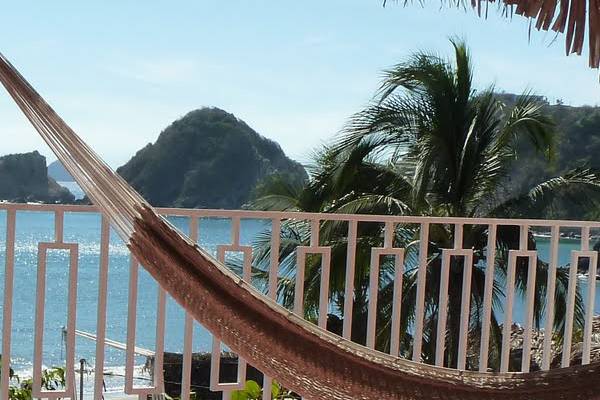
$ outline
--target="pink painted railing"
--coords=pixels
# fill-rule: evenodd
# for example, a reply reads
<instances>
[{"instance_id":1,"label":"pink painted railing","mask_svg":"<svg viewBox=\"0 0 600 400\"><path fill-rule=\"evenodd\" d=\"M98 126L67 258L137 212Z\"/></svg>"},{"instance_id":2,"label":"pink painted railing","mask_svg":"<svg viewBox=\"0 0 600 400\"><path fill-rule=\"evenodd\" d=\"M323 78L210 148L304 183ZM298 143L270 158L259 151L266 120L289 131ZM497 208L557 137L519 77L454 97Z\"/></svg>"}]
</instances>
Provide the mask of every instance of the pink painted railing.
<instances>
[{"instance_id":1,"label":"pink painted railing","mask_svg":"<svg viewBox=\"0 0 600 400\"><path fill-rule=\"evenodd\" d=\"M271 232L269 263L264 288L265 295L278 300L279 258L283 228L293 220L302 223L309 235L295 248L296 264L293 311L302 315L305 295L305 263L308 256L321 255L318 317L314 322L326 329L330 311L344 317L340 335L352 339L353 295L355 291L355 275L359 269L355 255L360 244L360 228L368 223L379 227L380 236L370 250L365 345L377 349L378 328L389 325L390 339L385 351L423 363L423 341L435 342L435 356L428 361L444 367L448 332L446 310L449 300L448 293L454 258L463 259L461 309L455 368L487 371L489 366L493 285L498 283L498 229L512 227L519 232L515 248L503 249L508 253L504 286L502 338L499 350L499 372L509 372L512 328L514 323L515 287L518 259L526 260L527 281L522 302L522 359L519 371L528 371L531 363L537 264L536 259L542 252L527 247L531 232L545 233L548 294L544 300L542 330L555 333L554 326L556 275L558 268L564 268L569 277L565 308L561 366L570 366L573 333L582 340L582 363L590 363L593 344L593 323L596 312L595 281L598 253L590 248L590 243L600 232L600 222L444 218L271 212L238 210L234 211L216 210L160 209L161 215L187 217L190 237L196 242L204 218L223 218L231 221L231 240L216 247L216 257L224 263L226 252L243 253L242 271L244 279L251 282L253 247L240 241L240 222L251 219L265 221ZM2 203L0 207L6 214L6 235L2 343L2 371L8 371L11 363L12 320L25 317L13 315L16 217L19 212L54 212L54 241L39 243L37 271L33 381L34 398L74 398L76 360L75 345L77 298L78 244L64 242L64 214L97 212L94 207ZM50 249L62 249L70 252L68 295L68 319L66 323L66 388L62 391L44 392L41 387L46 253ZM163 354L165 334L165 306L168 295L161 289L158 296L153 387L135 387L133 383L134 359L136 352L136 309L138 290L138 263L132 257L130 271L124 393L144 396L163 393ZM106 219L102 218L99 261L95 371L104 371L105 362L110 230ZM214 391L222 391L225 398L229 398L232 390L241 389L246 379L246 361L239 359L238 382L219 382L221 342L213 338L210 388ZM184 329L181 399L190 399L190 391L194 321L186 314L184 326L169 329ZM393 276L387 279L392 288L390 321L378 321L378 297L372 294L380 292L382 257L393 257ZM415 317L410 327L402 326L403 280L408 269L414 270L416 277ZM346 229L343 266L331 264L340 261L333 258L331 245L324 236L325 224L335 220ZM345 272L342 310L331 311L330 274L333 267ZM434 267L430 262L433 231L443 226L452 233L453 243L447 248L439 249L441 262ZM483 256L463 244L464 230L482 226ZM435 311L427 307L426 297L431 291L426 279L430 268L440 268ZM550 369L553 353L553 335L544 334L541 369ZM575 303L578 290L585 302L583 331L574 332ZM483 292L481 326L474 326L472 296L475 290ZM414 235L402 248L398 246L397 229L410 226ZM93 398L102 399L103 374L94 375ZM484 287L471 287L474 267L485 273ZM0 383L0 399L8 399L9 375L3 372ZM589 260L589 277L578 276L577 266L580 259ZM561 234L568 230L575 237L566 244ZM570 255L570 266L561 265L560 256ZM271 379L265 376L264 387L270 388ZM467 362L474 352L477 364ZM435 318L436 324L426 324L427 318ZM270 392L266 389L264 399L270 399ZM408 348L402 342L406 337L410 343ZM474 256L480 257L474 265Z\"/></svg>"}]
</instances>

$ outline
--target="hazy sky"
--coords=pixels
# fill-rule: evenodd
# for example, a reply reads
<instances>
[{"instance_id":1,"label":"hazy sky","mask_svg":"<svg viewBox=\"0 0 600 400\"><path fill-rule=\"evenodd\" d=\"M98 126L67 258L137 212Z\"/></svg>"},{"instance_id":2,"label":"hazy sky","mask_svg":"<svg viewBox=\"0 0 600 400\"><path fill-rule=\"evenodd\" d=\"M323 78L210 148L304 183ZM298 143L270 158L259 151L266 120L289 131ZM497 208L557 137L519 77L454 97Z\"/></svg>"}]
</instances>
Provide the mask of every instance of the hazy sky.
<instances>
[{"instance_id":1,"label":"hazy sky","mask_svg":"<svg viewBox=\"0 0 600 400\"><path fill-rule=\"evenodd\" d=\"M417 49L428 49L450 55L449 37L457 35L466 39L473 53L478 88L493 83L500 89L518 93L529 87L553 101L558 98L572 105L600 103L598 72L587 68L587 57L565 57L563 36L534 32L528 41L528 21L518 16L509 21L492 4L487 21L476 17L471 10L441 9L439 1L431 1L425 7L390 5L382 9L380 0L342 0L268 1L254 0L136 1L102 1L93 6L87 1L56 1L47 2L20 1L4 4L0 18L0 49L22 72L76 131L113 166L121 165L137 150L157 136L169 123L193 109L205 106L217 106L233 113L263 135L278 141L291 157L305 161L312 149L336 133L348 116L366 104L377 87L382 69L398 62ZM1 154L37 150L54 159L3 91L0 97Z\"/></svg>"}]
</instances>

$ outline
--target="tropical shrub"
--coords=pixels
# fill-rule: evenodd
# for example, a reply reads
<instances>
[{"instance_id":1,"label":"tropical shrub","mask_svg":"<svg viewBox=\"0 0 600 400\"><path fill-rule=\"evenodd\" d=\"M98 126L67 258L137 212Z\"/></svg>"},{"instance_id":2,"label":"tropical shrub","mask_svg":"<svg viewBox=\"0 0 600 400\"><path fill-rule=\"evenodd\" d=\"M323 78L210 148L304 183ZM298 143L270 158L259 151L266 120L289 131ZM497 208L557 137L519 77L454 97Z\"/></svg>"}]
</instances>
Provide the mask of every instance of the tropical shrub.
<instances>
[{"instance_id":1,"label":"tropical shrub","mask_svg":"<svg viewBox=\"0 0 600 400\"><path fill-rule=\"evenodd\" d=\"M32 378L22 379L10 368L10 376L9 399L12 400L33 400L32 391L33 383ZM54 367L42 370L41 385L43 390L51 391L58 390L65 387L66 383L65 376L65 369L61 367ZM0 369L0 374L2 373Z\"/></svg>"},{"instance_id":2,"label":"tropical shrub","mask_svg":"<svg viewBox=\"0 0 600 400\"><path fill-rule=\"evenodd\" d=\"M245 388L242 390L232 392L231 399L234 400L262 400L263 396L263 388L256 382L252 380L248 380L245 384ZM274 400L293 400L300 398L284 388L280 384L273 380L271 387L271 398Z\"/></svg>"}]
</instances>

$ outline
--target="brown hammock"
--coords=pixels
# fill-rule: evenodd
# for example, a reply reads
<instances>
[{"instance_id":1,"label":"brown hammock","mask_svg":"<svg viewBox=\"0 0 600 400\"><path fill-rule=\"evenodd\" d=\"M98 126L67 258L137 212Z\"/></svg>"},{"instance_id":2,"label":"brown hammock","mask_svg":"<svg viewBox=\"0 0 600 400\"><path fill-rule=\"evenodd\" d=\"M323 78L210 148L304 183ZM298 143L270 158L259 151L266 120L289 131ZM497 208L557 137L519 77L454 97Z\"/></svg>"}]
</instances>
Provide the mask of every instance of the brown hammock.
<instances>
[{"instance_id":1,"label":"brown hammock","mask_svg":"<svg viewBox=\"0 0 600 400\"><path fill-rule=\"evenodd\" d=\"M111 170L64 122L4 57L0 55L0 80L29 120L82 188L99 208L142 264L167 292L207 329L250 363L288 388L308 399L463 399L515 399L600 399L600 364L595 364L531 373L482 373L441 368L398 358L359 345L326 331L290 312L254 289L172 227L165 219L155 213L150 205L120 177Z\"/></svg>"}]
</instances>

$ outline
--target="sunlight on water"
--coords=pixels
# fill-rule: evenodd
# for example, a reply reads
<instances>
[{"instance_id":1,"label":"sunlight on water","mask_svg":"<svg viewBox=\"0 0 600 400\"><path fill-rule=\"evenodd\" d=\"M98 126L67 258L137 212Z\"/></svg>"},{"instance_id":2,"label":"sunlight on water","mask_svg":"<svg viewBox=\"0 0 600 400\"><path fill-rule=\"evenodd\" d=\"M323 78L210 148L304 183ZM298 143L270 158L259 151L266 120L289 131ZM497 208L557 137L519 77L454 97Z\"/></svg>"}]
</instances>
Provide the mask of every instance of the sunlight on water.
<instances>
[{"instance_id":1,"label":"sunlight on water","mask_svg":"<svg viewBox=\"0 0 600 400\"><path fill-rule=\"evenodd\" d=\"M15 271L11 359L14 370L21 376L30 376L32 369L38 249L38 242L54 242L54 217L52 213L30 212L18 212L15 252ZM89 332L96 332L101 219L97 213L66 213L64 223L64 241L79 243L79 261L77 293L77 329ZM43 358L43 366L65 366L65 352L62 332L66 322L66 312L69 256L67 251L50 251L47 263ZM128 249L113 231L110 240L106 338L126 343L127 327L129 274L130 266ZM145 270L140 269L138 287L136 345L143 348L154 350L156 322L157 285ZM182 309L172 299L167 298L165 350L169 352L183 352L183 330L185 315ZM216 256L216 245L230 242L230 221L221 219L200 219L200 245ZM105 364L112 377L107 377L107 390L122 390L125 360L125 352L107 346L105 353ZM78 337L76 341L76 359L85 358L93 369L95 357L95 342ZM267 227L263 221L243 221L241 225L241 244L250 244L253 236ZM200 326L195 323L193 351L209 351L211 347L210 335ZM5 235L1 235L0 243L0 285L4 286ZM144 357L136 357L137 371L145 378L135 384L146 386L148 381L141 368L146 361ZM170 218L172 222L186 234L188 222L187 218ZM0 212L0 232L6 232L6 212ZM93 385L93 377L85 376L86 386ZM0 306L3 300L0 295Z\"/></svg>"}]
</instances>

